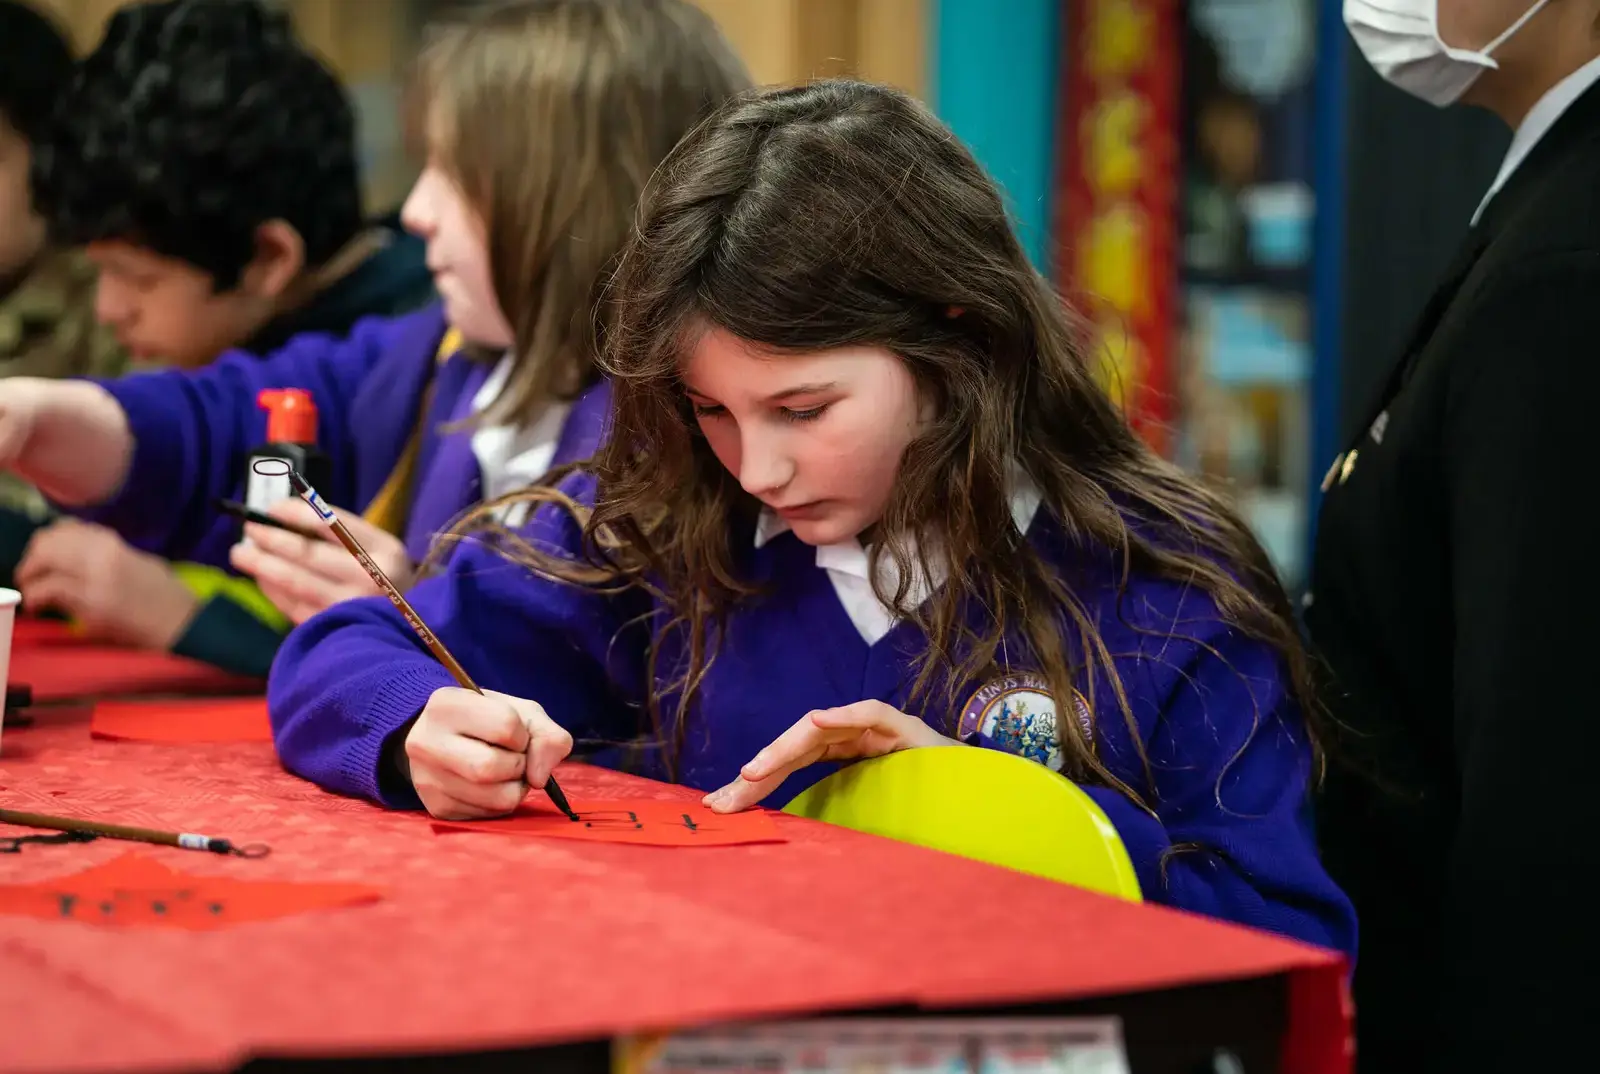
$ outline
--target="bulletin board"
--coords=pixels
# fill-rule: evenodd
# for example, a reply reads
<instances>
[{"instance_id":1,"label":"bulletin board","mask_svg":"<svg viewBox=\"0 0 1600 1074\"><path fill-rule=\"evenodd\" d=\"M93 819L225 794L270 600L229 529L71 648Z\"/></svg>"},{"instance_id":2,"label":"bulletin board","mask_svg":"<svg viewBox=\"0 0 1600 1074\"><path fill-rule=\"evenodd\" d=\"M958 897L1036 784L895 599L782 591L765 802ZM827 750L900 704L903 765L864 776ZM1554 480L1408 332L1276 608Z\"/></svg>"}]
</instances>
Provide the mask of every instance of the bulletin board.
<instances>
[{"instance_id":1,"label":"bulletin board","mask_svg":"<svg viewBox=\"0 0 1600 1074\"><path fill-rule=\"evenodd\" d=\"M1136 428L1163 454L1172 451L1170 422L1175 418L1174 369L1178 187L1178 79L1181 18L1179 0L1064 0L1059 122L1055 260L1063 293L1090 316L1101 352L1106 385L1127 410Z\"/></svg>"},{"instance_id":2,"label":"bulletin board","mask_svg":"<svg viewBox=\"0 0 1600 1074\"><path fill-rule=\"evenodd\" d=\"M1143 436L1160 452L1230 495L1292 590L1304 583L1315 485L1311 479L1326 373L1318 365L1333 359L1317 334L1340 312L1320 258L1337 254L1338 239L1320 228L1322 127L1331 122L1318 52L1325 33L1312 0L1064 0L1055 228L1062 289L1093 321L1109 384Z\"/></svg>"}]
</instances>

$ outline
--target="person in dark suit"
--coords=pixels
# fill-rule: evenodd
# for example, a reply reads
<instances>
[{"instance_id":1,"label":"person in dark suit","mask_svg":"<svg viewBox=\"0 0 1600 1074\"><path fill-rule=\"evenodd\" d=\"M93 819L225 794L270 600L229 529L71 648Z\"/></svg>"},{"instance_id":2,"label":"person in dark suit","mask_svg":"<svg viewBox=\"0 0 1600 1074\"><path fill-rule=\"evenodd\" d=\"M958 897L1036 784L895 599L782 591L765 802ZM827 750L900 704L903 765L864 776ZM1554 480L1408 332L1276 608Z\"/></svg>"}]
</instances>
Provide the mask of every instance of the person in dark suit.
<instances>
[{"instance_id":1,"label":"person in dark suit","mask_svg":"<svg viewBox=\"0 0 1600 1074\"><path fill-rule=\"evenodd\" d=\"M1508 157L1454 260L1375 399L1328 472L1305 618L1331 679L1327 698L1340 731L1318 807L1326 865L1356 902L1362 935L1353 978L1361 1074L1575 1069L1573 1057L1590 1053L1598 1005L1582 952L1594 934L1593 882L1580 880L1600 825L1600 719L1589 674L1600 639L1600 572L1584 561L1600 407L1600 0L1348 0L1345 21L1370 63L1391 82L1439 106L1462 102L1491 109L1516 131Z\"/></svg>"}]
</instances>

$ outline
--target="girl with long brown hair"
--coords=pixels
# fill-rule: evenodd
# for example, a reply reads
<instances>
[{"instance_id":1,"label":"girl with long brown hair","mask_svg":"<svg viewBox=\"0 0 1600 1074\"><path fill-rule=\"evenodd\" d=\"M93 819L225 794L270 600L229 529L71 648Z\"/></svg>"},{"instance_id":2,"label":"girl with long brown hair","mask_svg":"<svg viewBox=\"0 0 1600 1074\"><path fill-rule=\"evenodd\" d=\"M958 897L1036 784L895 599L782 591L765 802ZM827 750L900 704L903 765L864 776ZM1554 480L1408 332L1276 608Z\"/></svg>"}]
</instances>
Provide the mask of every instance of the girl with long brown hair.
<instances>
[{"instance_id":1,"label":"girl with long brown hair","mask_svg":"<svg viewBox=\"0 0 1600 1074\"><path fill-rule=\"evenodd\" d=\"M1355 938L1350 904L1320 869L1303 805L1315 765L1305 660L1285 597L1259 546L1222 502L1142 446L1096 381L1080 326L1024 257L993 185L947 128L899 92L863 83L835 81L747 96L723 108L675 149L645 193L638 228L611 282L601 359L615 386L611 433L597 457L516 498L537 505L530 522L511 533L480 511L440 573L413 590L415 606L493 695L457 691L386 602L349 602L291 636L269 688L280 753L291 768L332 789L458 819L510 812L575 744L627 743L595 756L705 790L716 810L782 803L843 760L920 746L987 747L1019 752L1080 782L1119 830L1149 898L1349 950Z\"/></svg>"}]
</instances>

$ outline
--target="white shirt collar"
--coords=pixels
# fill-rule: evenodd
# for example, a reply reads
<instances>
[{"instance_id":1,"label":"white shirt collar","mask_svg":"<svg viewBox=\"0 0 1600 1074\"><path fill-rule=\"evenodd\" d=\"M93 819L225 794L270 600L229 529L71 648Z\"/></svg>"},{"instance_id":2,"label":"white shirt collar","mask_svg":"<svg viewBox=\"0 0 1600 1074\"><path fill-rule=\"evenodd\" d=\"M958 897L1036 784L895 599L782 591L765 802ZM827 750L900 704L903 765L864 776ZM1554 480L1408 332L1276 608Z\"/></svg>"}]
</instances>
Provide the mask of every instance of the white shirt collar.
<instances>
[{"instance_id":1,"label":"white shirt collar","mask_svg":"<svg viewBox=\"0 0 1600 1074\"><path fill-rule=\"evenodd\" d=\"M1591 86L1600 81L1600 58L1596 58L1575 71L1549 90L1530 110L1515 133L1506 157L1494 182L1480 203L1472 219L1473 226L1478 223L1490 202L1504 186L1533 149L1561 117Z\"/></svg>"},{"instance_id":2,"label":"white shirt collar","mask_svg":"<svg viewBox=\"0 0 1600 1074\"><path fill-rule=\"evenodd\" d=\"M868 644L874 644L892 629L897 621L894 612L877 598L872 582L869 552L856 538L816 548L816 566L826 572L844 609ZM1041 504L1040 492L1020 469L1015 469L1012 476L1011 520L1021 534L1027 532ZM931 555L923 562L924 576L913 578L907 588L907 604L919 607L948 577L948 563ZM789 523L769 510L763 509L758 519L754 546L759 547L790 529ZM877 564L883 591L893 593L899 585L898 567L892 557L882 557ZM917 555L917 545L913 540L908 549L914 559Z\"/></svg>"},{"instance_id":3,"label":"white shirt collar","mask_svg":"<svg viewBox=\"0 0 1600 1074\"><path fill-rule=\"evenodd\" d=\"M491 500L533 484L549 470L554 459L570 405L552 402L530 423L480 426L471 432L471 447L479 465L482 482L479 499ZM479 414L497 399L509 381L513 362L509 351L491 372L473 398L472 411Z\"/></svg>"}]
</instances>

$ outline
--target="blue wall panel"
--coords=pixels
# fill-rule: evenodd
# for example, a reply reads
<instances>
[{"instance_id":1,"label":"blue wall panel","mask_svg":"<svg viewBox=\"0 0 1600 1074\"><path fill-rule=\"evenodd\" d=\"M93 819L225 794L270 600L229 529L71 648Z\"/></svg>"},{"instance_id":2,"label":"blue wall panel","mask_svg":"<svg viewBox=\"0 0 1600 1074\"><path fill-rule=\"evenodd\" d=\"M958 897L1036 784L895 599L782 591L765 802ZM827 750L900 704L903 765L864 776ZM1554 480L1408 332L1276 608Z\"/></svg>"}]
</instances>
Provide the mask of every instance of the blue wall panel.
<instances>
[{"instance_id":1,"label":"blue wall panel","mask_svg":"<svg viewBox=\"0 0 1600 1074\"><path fill-rule=\"evenodd\" d=\"M1039 267L1049 270L1054 144L1058 92L1059 0L930 0L933 62L930 84L931 104L1005 190L1027 251Z\"/></svg>"}]
</instances>

